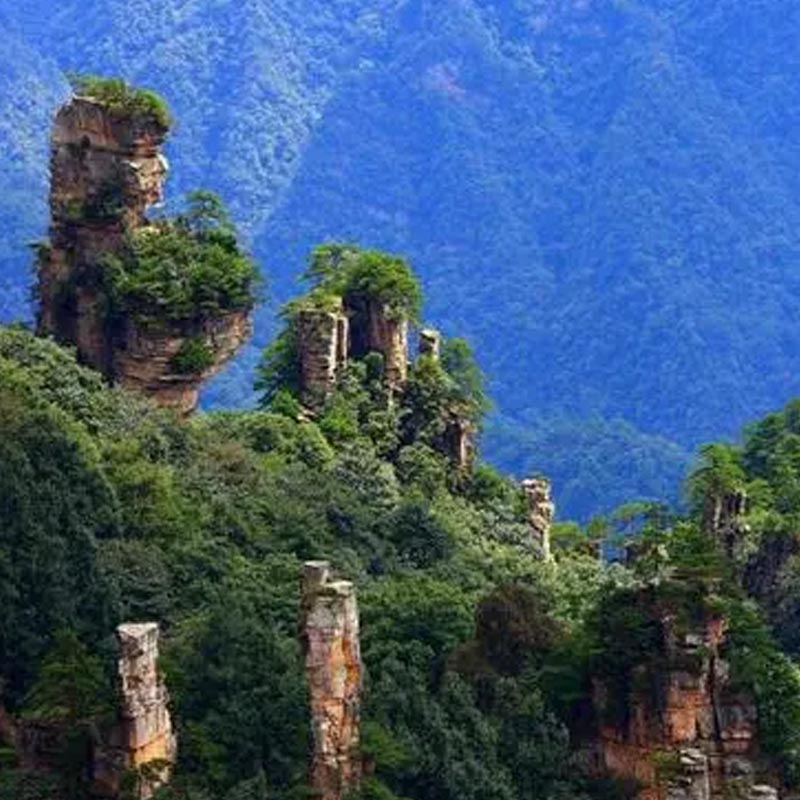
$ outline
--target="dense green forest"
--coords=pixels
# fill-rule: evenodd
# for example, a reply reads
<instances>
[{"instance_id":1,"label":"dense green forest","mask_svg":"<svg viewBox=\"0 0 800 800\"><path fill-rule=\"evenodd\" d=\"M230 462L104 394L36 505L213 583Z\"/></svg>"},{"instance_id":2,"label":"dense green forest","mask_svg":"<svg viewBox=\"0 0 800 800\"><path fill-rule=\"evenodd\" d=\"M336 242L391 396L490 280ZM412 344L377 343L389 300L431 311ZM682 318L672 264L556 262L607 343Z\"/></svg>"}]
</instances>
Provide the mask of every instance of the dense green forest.
<instances>
[{"instance_id":1,"label":"dense green forest","mask_svg":"<svg viewBox=\"0 0 800 800\"><path fill-rule=\"evenodd\" d=\"M365 668L363 751L373 766L360 793L364 800L516 800L627 797L632 787L593 777L572 759L587 732L593 679L609 684L611 720L633 682L661 667L665 649L655 622L667 611L683 624L722 612L730 622L726 656L738 686L756 697L762 748L787 786L800 779L800 674L791 659L800 645L796 597L800 419L797 402L747 429L742 447L707 447L689 484L690 514L675 518L664 505L634 502L583 527L558 524L553 533L554 560L545 560L530 535L520 486L479 461L465 472L441 448L441 432L453 405L478 422L486 405L480 373L463 341L446 341L440 362L422 355L412 364L405 389L392 403L375 353L354 360L312 418L302 412L288 360L293 304L285 311L283 331L262 361L260 409L198 414L186 422L132 394L106 386L97 374L77 364L71 352L18 326L0 329L0 675L5 716L41 721L61 730L54 772L38 773L17 762L13 749L0 750L0 796L15 800L80 799L88 793L87 747L112 714L113 626L124 620L158 619L165 633L163 658L180 745L177 772L158 800L272 800L307 797L306 770L310 733L298 629L300 568L304 560L324 557L358 586ZM326 247L316 251L308 273L313 283L305 302L322 303L327 292L375 292L409 312L421 302L417 281L402 260L377 253ZM738 493L750 499L731 529L709 525L709 509ZM598 555L600 545L637 556L608 563ZM765 620L775 622L781 650Z\"/></svg>"},{"instance_id":2,"label":"dense green forest","mask_svg":"<svg viewBox=\"0 0 800 800\"><path fill-rule=\"evenodd\" d=\"M274 303L262 308L253 347L207 391L206 406L253 405L253 375L261 350L276 330L274 310L298 290L294 279L312 245L332 238L406 253L419 271L428 301L423 312L451 335L466 336L480 355L497 408L486 426L485 451L489 459L520 476L540 470L552 474L565 515L584 519L631 497L672 497L698 443L733 435L745 421L783 403L798 392L797 258L800 223L795 39L800 25L797 6L787 1L675 0L569 2L565 0L336 0L332 2L249 0L238 3L102 0L29 1L0 7L0 149L8 166L0 176L0 313L5 321L26 313L29 257L23 242L43 236L45 225L47 135L53 110L68 91L65 74L72 70L119 74L162 91L180 119L170 155L179 176L174 195L204 185L225 196L271 281Z\"/></svg>"}]
</instances>

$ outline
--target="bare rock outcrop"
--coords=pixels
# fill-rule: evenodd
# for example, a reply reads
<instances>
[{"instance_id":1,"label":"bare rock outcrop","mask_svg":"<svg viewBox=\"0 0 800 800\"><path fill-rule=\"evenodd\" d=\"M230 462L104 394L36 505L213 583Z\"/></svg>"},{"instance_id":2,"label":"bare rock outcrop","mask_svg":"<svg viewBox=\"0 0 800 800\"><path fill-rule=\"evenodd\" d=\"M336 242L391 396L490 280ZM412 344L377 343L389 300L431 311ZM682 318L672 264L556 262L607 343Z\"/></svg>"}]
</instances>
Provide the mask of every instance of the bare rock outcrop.
<instances>
[{"instance_id":1,"label":"bare rock outcrop","mask_svg":"<svg viewBox=\"0 0 800 800\"><path fill-rule=\"evenodd\" d=\"M301 396L306 404L312 407L325 398L333 391L340 371L347 363L349 352L349 321L340 304L338 309L332 310L313 308L304 308L299 311L295 321L300 367Z\"/></svg>"},{"instance_id":2,"label":"bare rock outcrop","mask_svg":"<svg viewBox=\"0 0 800 800\"><path fill-rule=\"evenodd\" d=\"M673 616L665 614L660 623L666 651L661 664L636 668L627 696L612 698L609 687L596 680L594 687L594 707L600 720L599 747L601 764L611 775L636 781L640 785L639 800L721 800L729 795L746 796L757 791L756 777L760 770L757 715L754 699L731 686L728 664L721 655L726 638L726 621L711 615L688 631L679 629ZM616 722L609 722L606 713L613 702L617 704Z\"/></svg>"},{"instance_id":3,"label":"bare rock outcrop","mask_svg":"<svg viewBox=\"0 0 800 800\"><path fill-rule=\"evenodd\" d=\"M120 651L118 666L119 686L119 700L118 721L111 734L109 742L96 755L94 772L96 793L115 798L119 793L123 775L136 773L137 797L144 800L152 796L156 789L169 781L171 770L176 758L176 739L172 729L167 690L158 669L159 626L155 623L130 623L118 626L117 635Z\"/></svg>"},{"instance_id":4,"label":"bare rock outcrop","mask_svg":"<svg viewBox=\"0 0 800 800\"><path fill-rule=\"evenodd\" d=\"M313 743L309 774L312 792L322 800L341 800L360 786L362 767L359 743L360 727L360 700L363 668L360 655L358 611L354 586L351 582L331 580L330 566L326 561L307 562L304 567L302 591L302 634L309 694Z\"/></svg>"},{"instance_id":5,"label":"bare rock outcrop","mask_svg":"<svg viewBox=\"0 0 800 800\"><path fill-rule=\"evenodd\" d=\"M121 117L110 112L105 105L87 97L75 97L57 112L52 134L50 206L51 217L49 248L41 254L39 264L39 330L75 345L81 358L111 378L113 371L111 345L106 325L104 298L98 293L96 272L103 255L121 248L127 230L144 224L146 210L161 199L168 165L160 151L169 130L151 116Z\"/></svg>"},{"instance_id":6,"label":"bare rock outcrop","mask_svg":"<svg viewBox=\"0 0 800 800\"><path fill-rule=\"evenodd\" d=\"M168 164L161 151L169 129L151 113L121 113L91 98L76 96L61 108L56 115L52 136L49 245L40 248L38 265L39 331L76 347L81 360L99 370L108 380L143 391L159 404L188 413L196 408L200 384L220 369L252 332L248 312L231 313L211 319L199 315L189 322L164 321L144 327L129 317L110 320L109 299L102 285L103 260L109 255L120 253L130 232L148 225L146 211L161 200ZM208 349L212 362L197 372L182 372L172 360L190 338Z\"/></svg>"},{"instance_id":7,"label":"bare rock outcrop","mask_svg":"<svg viewBox=\"0 0 800 800\"><path fill-rule=\"evenodd\" d=\"M541 477L524 479L521 484L526 496L528 512L528 522L531 533L532 540L547 561L551 558L550 535L555 512L555 505L551 498L551 485L548 479Z\"/></svg>"}]
</instances>

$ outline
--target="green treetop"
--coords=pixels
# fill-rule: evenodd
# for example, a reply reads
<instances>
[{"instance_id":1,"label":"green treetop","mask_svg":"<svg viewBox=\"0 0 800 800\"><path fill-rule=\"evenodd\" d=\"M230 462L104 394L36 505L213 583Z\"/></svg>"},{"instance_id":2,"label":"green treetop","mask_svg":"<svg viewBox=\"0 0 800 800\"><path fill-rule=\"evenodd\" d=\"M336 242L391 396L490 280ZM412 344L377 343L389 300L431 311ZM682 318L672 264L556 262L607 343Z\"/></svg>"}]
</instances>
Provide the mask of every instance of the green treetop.
<instances>
[{"instance_id":1,"label":"green treetop","mask_svg":"<svg viewBox=\"0 0 800 800\"><path fill-rule=\"evenodd\" d=\"M90 98L105 105L111 112L122 118L149 117L164 128L169 128L173 119L166 102L158 93L148 89L135 88L122 78L109 78L88 74L73 74L69 77L72 88L76 95Z\"/></svg>"}]
</instances>

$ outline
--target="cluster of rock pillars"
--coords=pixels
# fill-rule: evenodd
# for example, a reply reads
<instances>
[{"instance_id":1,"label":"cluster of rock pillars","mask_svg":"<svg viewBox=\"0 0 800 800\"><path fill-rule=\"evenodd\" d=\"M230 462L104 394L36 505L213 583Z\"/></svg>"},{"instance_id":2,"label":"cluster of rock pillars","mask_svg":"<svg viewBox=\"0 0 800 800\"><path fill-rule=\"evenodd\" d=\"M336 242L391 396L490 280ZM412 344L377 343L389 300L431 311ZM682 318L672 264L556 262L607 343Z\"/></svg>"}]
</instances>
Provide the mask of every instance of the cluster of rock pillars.
<instances>
[{"instance_id":1,"label":"cluster of rock pillars","mask_svg":"<svg viewBox=\"0 0 800 800\"><path fill-rule=\"evenodd\" d=\"M146 210L160 200L167 164L160 150L168 130L150 118L121 119L95 100L76 96L58 112L53 133L50 246L39 262L40 330L75 345L81 358L115 382L144 392L158 403L188 414L196 407L199 385L226 362L250 333L250 320L245 312L195 323L192 329L141 330L132 321L110 338L103 315L103 300L91 283L71 279L109 253L121 249L126 230L147 224ZM599 727L596 737L580 754L594 771L637 781L640 800L720 800L738 785L748 800L773 800L778 792L751 779L758 756L756 708L751 697L733 691L720 651L727 631L724 618L710 618L695 630L677 635L667 617L661 621L669 655L663 677L666 701L658 709L646 693L631 689L621 724ZM307 562L301 581L302 636L313 741L309 764L310 790L322 800L342 800L360 786L363 769L359 744L360 700L363 672L359 643L359 620L355 589L351 582L334 579L327 561ZM100 796L117 797L123 776L133 770L138 776L138 795L144 799L169 780L178 750L168 707L168 695L158 669L158 623L144 622L119 625L119 702L117 722L107 740L96 744L93 760L95 789ZM347 308L302 310L296 319L302 395L308 405L331 393L347 359L375 350L383 355L388 388L400 392L408 374L409 324L375 304L362 313L357 331ZM533 478L521 482L528 504L530 536L543 559L551 560L549 540L554 511L547 479ZM187 336L203 336L215 355L214 365L198 374L176 374L169 365ZM451 459L465 469L472 458L471 429L467 422L454 417L449 437ZM114 214L85 216L74 211L91 207L113 184L120 206ZM424 329L419 336L419 352L438 358L439 335ZM595 682L592 713L599 719L608 691ZM668 777L659 768L665 753L671 756ZM70 304L63 303L63 286L71 285Z\"/></svg>"}]
</instances>

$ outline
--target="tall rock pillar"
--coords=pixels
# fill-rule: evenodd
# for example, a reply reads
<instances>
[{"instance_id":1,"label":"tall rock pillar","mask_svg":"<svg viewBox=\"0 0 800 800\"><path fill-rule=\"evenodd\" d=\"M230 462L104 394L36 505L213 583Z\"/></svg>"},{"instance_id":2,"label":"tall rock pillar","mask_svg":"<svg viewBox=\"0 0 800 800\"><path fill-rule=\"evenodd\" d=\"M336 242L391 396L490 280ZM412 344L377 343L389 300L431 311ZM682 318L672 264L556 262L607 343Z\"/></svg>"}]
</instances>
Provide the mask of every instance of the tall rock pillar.
<instances>
[{"instance_id":1,"label":"tall rock pillar","mask_svg":"<svg viewBox=\"0 0 800 800\"><path fill-rule=\"evenodd\" d=\"M120 652L118 666L120 703L117 723L108 746L97 757L95 763L95 781L97 794L109 797L118 797L123 776L130 773L136 773L136 798L146 800L161 786L168 783L176 756L176 739L173 733L168 704L168 693L158 669L159 628L157 623L122 624L116 629Z\"/></svg>"},{"instance_id":2,"label":"tall rock pillar","mask_svg":"<svg viewBox=\"0 0 800 800\"><path fill-rule=\"evenodd\" d=\"M387 385L394 390L401 389L407 380L408 366L408 318L393 316L385 305L373 301L368 304L367 315L367 350L382 353L384 361L384 372Z\"/></svg>"},{"instance_id":3,"label":"tall rock pillar","mask_svg":"<svg viewBox=\"0 0 800 800\"><path fill-rule=\"evenodd\" d=\"M160 150L169 130L151 115L124 117L114 114L106 105L86 97L75 97L57 113L51 139L50 245L41 252L39 261L40 331L75 345L82 359L110 377L112 353L104 316L104 302L97 290L97 271L103 256L121 249L127 230L144 224L146 210L161 199L168 165Z\"/></svg>"},{"instance_id":4,"label":"tall rock pillar","mask_svg":"<svg viewBox=\"0 0 800 800\"><path fill-rule=\"evenodd\" d=\"M360 699L363 669L360 655L358 611L354 586L351 582L332 580L329 562L315 561L304 564L302 595L302 630L310 705L313 745L310 764L310 783L315 796L323 800L341 800L359 787L362 769L359 741L360 729Z\"/></svg>"},{"instance_id":5,"label":"tall rock pillar","mask_svg":"<svg viewBox=\"0 0 800 800\"><path fill-rule=\"evenodd\" d=\"M302 400L309 405L313 405L326 397L334 390L340 369L347 364L349 345L349 320L341 309L329 310L313 308L306 308L299 311L295 320L295 325L300 371L300 385Z\"/></svg>"},{"instance_id":6,"label":"tall rock pillar","mask_svg":"<svg viewBox=\"0 0 800 800\"><path fill-rule=\"evenodd\" d=\"M551 485L548 479L539 477L523 480L521 484L526 496L528 508L528 520L533 540L546 560L551 560L550 534L555 511L555 506L551 498Z\"/></svg>"}]
</instances>

